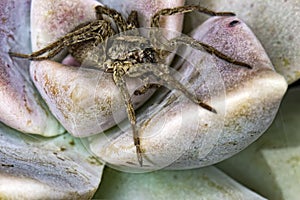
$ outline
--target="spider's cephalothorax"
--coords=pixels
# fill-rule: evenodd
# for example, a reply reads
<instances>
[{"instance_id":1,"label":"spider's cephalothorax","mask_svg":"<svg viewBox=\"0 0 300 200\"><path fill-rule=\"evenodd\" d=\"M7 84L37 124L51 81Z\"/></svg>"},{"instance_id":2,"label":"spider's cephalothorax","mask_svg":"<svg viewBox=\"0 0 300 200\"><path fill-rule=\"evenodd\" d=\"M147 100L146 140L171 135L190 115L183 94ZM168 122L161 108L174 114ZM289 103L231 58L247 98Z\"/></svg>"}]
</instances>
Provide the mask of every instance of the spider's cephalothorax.
<instances>
[{"instance_id":1,"label":"spider's cephalothorax","mask_svg":"<svg viewBox=\"0 0 300 200\"><path fill-rule=\"evenodd\" d=\"M123 36L114 37L111 39L109 39L106 48L106 53L107 59L110 59L114 61L125 61L132 62L132 64L141 63L156 63L158 60L157 56L158 56L157 52L156 51L153 47L148 39L144 37L132 35L125 35Z\"/></svg>"},{"instance_id":2,"label":"spider's cephalothorax","mask_svg":"<svg viewBox=\"0 0 300 200\"><path fill-rule=\"evenodd\" d=\"M113 74L113 79L116 85L119 89L123 97L125 103L128 116L133 132L133 136L139 163L142 167L142 151L139 134L136 125L136 119L135 114L129 93L126 87L125 76L145 78L150 74L158 80L159 84L172 89L176 89L180 91L193 102L210 111L216 113L215 109L200 100L192 94L179 82L169 73L168 66L162 62L166 52L155 46L156 40L154 31L150 31L149 39L140 35L135 29L138 28L138 17L136 11L132 11L126 20L120 13L113 9L101 6L95 6L97 19L93 21L79 26L69 33L42 49L30 54L24 54L9 52L12 57L26 58L32 60L43 60L52 58L66 47L74 58L80 62L87 64L104 71ZM248 64L235 60L212 47L206 44L189 37L185 37L181 36L170 40L166 45L175 50L178 45L188 45L198 50L210 53L228 62L248 68L252 68ZM151 20L151 27L158 28L160 16L165 16L196 11L213 16L234 16L234 14L229 12L215 12L199 6L185 6L163 9L154 14ZM145 86L135 92L135 94L143 94L152 84L145 83ZM114 29L110 21L103 18L103 15L110 17L116 25L116 29ZM99 43L104 43L104 46Z\"/></svg>"}]
</instances>

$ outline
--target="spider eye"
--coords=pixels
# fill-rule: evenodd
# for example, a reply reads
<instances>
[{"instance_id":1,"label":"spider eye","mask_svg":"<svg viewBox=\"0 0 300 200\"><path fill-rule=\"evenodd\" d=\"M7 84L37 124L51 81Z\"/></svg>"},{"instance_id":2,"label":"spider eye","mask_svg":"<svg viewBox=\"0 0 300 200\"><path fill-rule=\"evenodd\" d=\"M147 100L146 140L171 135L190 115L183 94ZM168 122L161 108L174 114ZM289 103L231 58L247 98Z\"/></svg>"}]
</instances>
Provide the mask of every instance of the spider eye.
<instances>
[{"instance_id":1,"label":"spider eye","mask_svg":"<svg viewBox=\"0 0 300 200\"><path fill-rule=\"evenodd\" d=\"M144 53L145 57L143 59L144 62L152 62L150 63L156 62L155 55L155 51L151 48L145 48Z\"/></svg>"},{"instance_id":2,"label":"spider eye","mask_svg":"<svg viewBox=\"0 0 300 200\"><path fill-rule=\"evenodd\" d=\"M151 48L145 48L144 51L145 53L149 54L153 52L153 49Z\"/></svg>"}]
</instances>

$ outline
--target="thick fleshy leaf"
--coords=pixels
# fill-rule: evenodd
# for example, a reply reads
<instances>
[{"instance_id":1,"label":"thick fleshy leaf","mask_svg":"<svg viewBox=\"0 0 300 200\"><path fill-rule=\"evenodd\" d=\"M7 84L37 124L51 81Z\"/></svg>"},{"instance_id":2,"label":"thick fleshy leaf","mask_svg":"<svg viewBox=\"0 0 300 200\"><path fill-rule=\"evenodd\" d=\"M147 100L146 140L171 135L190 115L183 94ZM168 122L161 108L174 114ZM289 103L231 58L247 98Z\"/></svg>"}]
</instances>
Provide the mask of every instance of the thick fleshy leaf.
<instances>
[{"instance_id":1,"label":"thick fleshy leaf","mask_svg":"<svg viewBox=\"0 0 300 200\"><path fill-rule=\"evenodd\" d=\"M91 149L106 162L112 164L122 170L128 170L133 169L145 171L167 167L171 169L183 169L199 167L210 165L229 157L243 149L254 141L268 128L276 114L281 100L286 90L287 85L283 77L275 72L269 59L261 45L249 28L239 19L235 17L212 17L195 31L193 37L212 46L235 59L250 64L252 69L240 66L232 65L205 52L187 48L182 55L186 58L181 67L179 77L184 85L191 88L203 100L207 102L217 110L218 114L206 111L187 99L182 94L180 98L175 97L181 95L173 91L163 98L163 100L150 102L140 114L138 118L141 137L141 145L144 151L144 166L140 167L137 160L130 127L125 125L118 130L114 129L90 139Z\"/></svg>"},{"instance_id":2,"label":"thick fleshy leaf","mask_svg":"<svg viewBox=\"0 0 300 200\"><path fill-rule=\"evenodd\" d=\"M300 156L299 158L300 148L299 121L300 109L298 105L300 100L300 88L295 88L288 91L286 96L283 101L280 109L275 121L265 134L258 140L242 152L231 158L219 164L218 166L229 174L234 178L268 198L276 200L285 199L295 200L299 198L300 180Z\"/></svg>"},{"instance_id":3,"label":"thick fleshy leaf","mask_svg":"<svg viewBox=\"0 0 300 200\"><path fill-rule=\"evenodd\" d=\"M17 132L0 124L0 198L3 199L90 199L96 190L100 182L103 168L104 165L99 162L90 154L86 150L82 145L80 141L66 134L55 138L47 139L40 137L34 137Z\"/></svg>"},{"instance_id":4,"label":"thick fleshy leaf","mask_svg":"<svg viewBox=\"0 0 300 200\"><path fill-rule=\"evenodd\" d=\"M84 1L76 0L66 0L62 1L56 0L51 1L41 0L32 0L31 5L31 35L32 51L38 50L53 42L67 33L71 31L80 24L88 22L93 20L97 17L95 17L94 7L97 5L101 5L98 1L94 0L88 0Z\"/></svg>"},{"instance_id":5,"label":"thick fleshy leaf","mask_svg":"<svg viewBox=\"0 0 300 200\"><path fill-rule=\"evenodd\" d=\"M145 200L160 199L187 199L234 200L261 200L265 199L239 184L219 170L213 167L208 167L200 169L185 171L162 171L143 174L131 174L114 171L110 168L106 168L101 184L94 198L97 199L113 199L128 200L141 199Z\"/></svg>"},{"instance_id":6,"label":"thick fleshy leaf","mask_svg":"<svg viewBox=\"0 0 300 200\"><path fill-rule=\"evenodd\" d=\"M300 58L299 54L300 48L300 38L298 35L300 28L299 24L300 18L299 11L300 5L300 1L296 0L283 1L263 0L247 0L249 1L232 0L218 1L220 0L201 1L201 3L197 0L186 0L187 4L194 4L203 6L218 11L231 11L236 13L238 17L242 19L251 27L253 31L260 40L265 48L267 53L275 67L276 71L283 75L286 79L288 83L292 83L300 78L300 64L299 66ZM192 28L198 25L203 19L203 15L195 14L191 15L188 15L185 21L185 27L186 31L192 30Z\"/></svg>"},{"instance_id":7,"label":"thick fleshy leaf","mask_svg":"<svg viewBox=\"0 0 300 200\"><path fill-rule=\"evenodd\" d=\"M297 31L290 31L298 28L297 23L298 20L294 19L299 16L293 12L300 6L296 6L298 1L280 1L276 2L270 1L249 1L245 2L232 0L222 1L202 1L201 4L210 8L221 11L226 9L228 11L233 11L235 12L249 23L263 43L275 66L278 71L283 71L282 74L284 74L288 81L292 82L298 78L298 74L297 69L295 69L298 57L297 54L292 54L299 51L294 51L295 49L297 50L298 37L288 37L290 35L297 34ZM283 139L281 134L279 134L279 140L275 143L279 146L287 143L286 140L287 140L294 144L292 148L288 147L284 147L284 151L280 148L275 150L273 149L267 149L264 154L268 164L263 165L259 170L257 170L260 163L258 165L257 163L253 164L257 157L256 153L254 157L248 155L243 158L242 162L235 160L231 163L222 169L226 169L231 175L235 175L232 171L237 171L237 176L234 178L241 180L249 186L257 191L263 191L262 194L267 194L268 197L286 197L295 197L295 191L297 192L298 179L294 174L290 175L285 169L290 169L291 165L293 168L288 172L298 172L297 163L294 158L298 155L292 156L297 153L299 149L293 147L297 145L296 135L290 139L285 137ZM38 197L44 198L51 191L53 196L49 196L49 198L59 197L63 198L67 198L64 193L56 189L60 188L65 187L65 185L61 186L60 184L52 185L55 187L50 187L47 185L32 179L28 179L27 176L23 177L22 173L13 173L11 168L15 167L7 162L2 162L8 158L11 162L16 153L15 152L19 153L17 150L13 153L9 152L9 156L5 155L5 156L0 155L1 166L0 167L0 190L1 188L6 192L0 192L1 197L8 195L8 197L15 197L18 199L26 197L30 199ZM28 25L21 20L25 20L28 21L29 1L18 2L16 7L16 1L12 0L8 1L5 0L0 3L0 8L1 6L0 12L5 11L5 14L2 20L3 25L7 24L6 16L10 16L12 14L22 15L22 17L18 18L21 25ZM7 112L0 112L5 114L5 119L11 119L10 123L6 123L13 127L18 128L21 123L25 118L20 119L18 114L9 118L7 117L11 115L11 113L15 113L15 109L20 107L16 104L12 103L17 99L18 99L18 95L12 95L8 99L7 101L2 99L5 95L1 95L5 93L0 93L0 99L2 106L6 109L14 109ZM28 27L22 31L22 36L14 35L19 43L13 43L13 48L20 49L19 52L31 52L29 41L29 34ZM121 3L116 0L111 1L107 0L109 5L110 2L116 4L116 8L121 7L120 9L127 7L125 2L129 2L129 4L133 4L139 9L143 7L147 9L150 4L143 1L139 1L125 0ZM198 18L193 15L188 15L185 23L190 27L186 30L190 30L200 23ZM143 190L143 183L147 183L150 178L147 174L139 176L139 181L134 178L133 182L141 185ZM25 73L22 71L23 67L21 67L16 71L10 71L19 80L26 79L26 84L32 84L29 82L27 82L28 78L23 78L28 75L22 76L17 75ZM134 192L132 191L127 181L125 184L113 183L115 185L121 185L122 190L120 191L123 193L116 197L118 197L124 194L129 191ZM3 66L6 66L7 62L11 62L7 59L6 60L7 55L6 45L3 45L0 50L1 54L1 57L6 59L3 63ZM16 133L19 136L11 140L12 141L17 144L22 143L25 137L25 143L31 143L26 140L27 136L20 135ZM0 85L1 87L15 92L16 82L12 80L13 86L10 86L7 84ZM105 188L108 191L104 195L112 197L112 195L108 189L116 188L109 183L109 187L105 182L108 183L107 178L104 182ZM114 172L109 171L106 173L110 174L106 177L111 177L123 180L126 179L119 178L126 174L118 175L120 174L115 175ZM72 140L65 142L69 139L69 135L65 139L61 139L66 136L61 136L63 137L59 137L63 142L63 146L69 146L69 142L73 144ZM4 37L4 41L0 39L1 43L9 38L14 34L8 36L5 31L0 33L2 39ZM7 75L6 70L9 68L4 68L0 75L1 79L5 84L6 78L2 78L2 74ZM39 145L38 150L34 146L33 149L38 151L46 146L46 142L40 142L43 146ZM24 169L24 163L17 161L16 167L17 165L26 172L27 169ZM25 14L23 16L24 11L20 11L11 12L17 9L24 9L23 4L27 6ZM15 131L8 130L9 134L10 132L9 138L14 137ZM281 122L276 121L275 125L280 124L282 130L288 126L283 126ZM4 145L0 145L0 150L2 146L7 153L9 151L4 147L6 147L6 143L11 144L6 141ZM36 121L39 126L43 124L48 120ZM132 142L130 131L127 143L131 144ZM168 194L163 186L158 185L162 187L162 194ZM27 147L23 152L28 152L32 147L27 145ZM33 169L43 163L33 163ZM28 155L21 154L22 156L21 160L27 159ZM287 66L288 70L280 70L281 66ZM278 163L278 158L282 158L286 162ZM143 181L139 182L141 176L145 176L145 182ZM199 184L198 179L197 182L191 185L191 189L195 187L195 185ZM180 185L175 192L180 191L184 186ZM195 198L198 198L203 195L203 193L194 195ZM294 129L297 125L294 124L287 127ZM269 166L272 166L271 176L269 176ZM295 115L291 115L293 119L297 119L297 112ZM49 42L47 37L43 39L45 43ZM169 102L173 102L174 98L168 98ZM262 177L267 177L266 185ZM253 195L254 199L260 199L260 197ZM28 178L35 173L29 172ZM208 186L209 185L213 184L213 187L215 182L208 182ZM229 142L228 145L235 145L236 143ZM60 148L60 144L56 143L55 146ZM262 155L260 153L258 160L261 160ZM33 159L29 159L27 164L32 162ZM193 1L193 3L199 4L199 1ZM277 84L275 80L275 82L268 82L271 84ZM235 168L238 165L242 167L239 169ZM230 166L234 170L227 170ZM104 196L101 190L100 192L100 196ZM84 197L90 197L91 193L90 193ZM174 190L171 190L170 195L174 193ZM246 194L252 197L247 190ZM134 153L134 149L130 146L132 152ZM246 173L240 171L240 169L245 170ZM262 82L257 83L262 85L262 87L264 86ZM287 19L283 20L283 14ZM12 31L8 31L7 33L15 33ZM292 38L294 42L288 42ZM26 65L23 66L28 66L28 62L25 61ZM275 138L271 137L267 138L271 140ZM122 4L122 6L118 6L117 3L118 3ZM227 178L221 177L222 181ZM196 175L192 175L189 177L196 177ZM58 32L52 31L55 35ZM17 63L24 63L18 60ZM3 138L0 135L0 142ZM19 95L21 90L17 90ZM296 106L294 107L291 106L293 111ZM174 121L175 125L179 121ZM245 127L249 127L247 122ZM249 166L249 173L247 170L248 165ZM273 175L278 178L273 179ZM23 105L19 108L24 109ZM49 156L52 160L53 155ZM9 173L4 175L2 172ZM168 179L167 184L171 183ZM63 20L63 11L61 16ZM158 178L163 176L159 174ZM274 48L275 52L271 53ZM66 1L61 1L59 2L63 3ZM275 33L271 30L275 29ZM2 102L10 102L6 104ZM192 108L190 112L194 112ZM173 115L172 111L169 115ZM170 134L170 138L174 133ZM179 183L184 179L180 179ZM146 193L150 191L142 191ZM281 191L278 193L274 192L276 191ZM169 103L164 104L169 106ZM214 194L217 191L213 190ZM273 43L274 39L277 41ZM269 142L267 140L264 144ZM267 165L266 169L263 167ZM98 172L102 170L99 168ZM179 173L188 173L186 172L181 172ZM15 196L19 194L22 196ZM46 2L52 2L50 1L43 1ZM138 3L143 2L141 5ZM264 41L267 41L266 45ZM25 74L29 74L26 71ZM55 125L50 127L56 127ZM108 140L102 140L105 142ZM76 158L79 155L75 155ZM248 161L251 161L250 165ZM117 191L115 194L119 194ZM176 200L177 196L174 197ZM62 26L63 28L67 26ZM24 40L22 43L22 38ZM56 65L54 65L55 70ZM60 23L55 24L59 25ZM8 40L11 42L11 39ZM245 164L247 167L244 167ZM55 193L52 192L55 190ZM75 197L71 196L70 198ZM5 3L9 2L9 4ZM19 30L18 28L15 30ZM4 34L2 38L2 34ZM14 59L14 63L16 62ZM241 126L243 125L241 122ZM28 127L26 124L26 128ZM63 150L63 148L59 150ZM5 151L1 151L2 153ZM202 188L202 186L198 188ZM8 190L10 189L14 191ZM188 192L193 194L192 192ZM190 0L187 1L191 2ZM10 5L7 7L5 6Z\"/></svg>"},{"instance_id":8,"label":"thick fleshy leaf","mask_svg":"<svg viewBox=\"0 0 300 200\"><path fill-rule=\"evenodd\" d=\"M31 63L31 74L38 89L48 104L52 112L57 118L72 135L79 137L87 136L101 132L121 121L127 116L121 94L112 79L112 75L98 70L74 67L70 66L65 66L59 63L48 60L49 61L35 62ZM141 81L132 79L127 81L131 94L137 89L137 85L142 86ZM133 99L135 103L136 107L144 101L141 97Z\"/></svg>"},{"instance_id":9,"label":"thick fleshy leaf","mask_svg":"<svg viewBox=\"0 0 300 200\"><path fill-rule=\"evenodd\" d=\"M29 77L28 68L29 62L25 60L19 60L11 59L8 54L8 51L15 51L20 52L29 51L30 47L29 42L29 21L30 1L25 1L5 0L0 3L1 28L0 35L0 43L1 47L0 52L0 115L0 121L20 131L30 133L38 134L46 136L51 136L60 134L64 132L64 130L52 115L35 89Z\"/></svg>"}]
</instances>

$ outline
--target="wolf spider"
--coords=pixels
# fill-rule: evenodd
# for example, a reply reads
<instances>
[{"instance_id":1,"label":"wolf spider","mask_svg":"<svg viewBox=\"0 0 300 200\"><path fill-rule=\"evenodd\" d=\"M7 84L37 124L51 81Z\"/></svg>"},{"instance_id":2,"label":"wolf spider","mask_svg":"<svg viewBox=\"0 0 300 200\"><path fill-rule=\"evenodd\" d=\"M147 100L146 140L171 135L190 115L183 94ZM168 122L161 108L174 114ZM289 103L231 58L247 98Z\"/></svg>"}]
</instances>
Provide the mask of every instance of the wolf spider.
<instances>
[{"instance_id":1,"label":"wolf spider","mask_svg":"<svg viewBox=\"0 0 300 200\"><path fill-rule=\"evenodd\" d=\"M136 127L136 118L131 99L125 81L125 76L130 77L139 77L147 79L149 74L155 77L159 80L159 85L164 85L172 89L176 89L180 91L188 98L195 103L207 110L216 113L215 109L200 100L192 94L179 82L170 74L167 66L162 62L168 53L160 48L154 46L155 43L154 32L150 30L149 39L135 32L139 26L137 11L132 11L126 20L120 13L113 9L101 6L96 6L95 9L97 19L88 23L80 25L72 31L44 48L29 54L25 54L9 52L10 56L29 59L35 61L48 59L52 58L66 47L71 55L78 61L82 63L87 61L87 65L93 66L99 69L112 74L113 81L119 89L125 102L128 118L130 122L133 133L133 138L139 164L143 166L142 151L139 134ZM218 57L230 63L248 68L252 68L248 64L235 60L225 55L221 52L206 44L195 40L193 38L181 36L168 41L168 46L174 50L180 45L189 45L198 50L205 51ZM159 20L161 16L166 16L196 11L212 16L233 16L236 14L229 12L215 12L196 5L184 6L159 10L151 19L151 28L159 28ZM142 88L135 91L135 95L143 94L147 89L158 85L146 83ZM99 43L104 43L106 47L97 48ZM116 29L113 27L109 18L115 22ZM103 18L102 14L108 17L108 18ZM133 30L132 34L127 32ZM115 37L111 40L108 38Z\"/></svg>"}]
</instances>

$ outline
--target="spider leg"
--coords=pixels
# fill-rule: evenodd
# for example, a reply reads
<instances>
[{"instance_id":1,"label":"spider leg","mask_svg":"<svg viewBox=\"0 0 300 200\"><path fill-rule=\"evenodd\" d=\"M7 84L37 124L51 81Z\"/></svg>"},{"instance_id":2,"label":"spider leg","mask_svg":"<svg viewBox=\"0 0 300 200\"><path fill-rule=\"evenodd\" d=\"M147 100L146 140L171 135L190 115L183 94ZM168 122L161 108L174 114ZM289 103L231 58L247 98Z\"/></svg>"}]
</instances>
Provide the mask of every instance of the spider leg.
<instances>
[{"instance_id":1,"label":"spider leg","mask_svg":"<svg viewBox=\"0 0 300 200\"><path fill-rule=\"evenodd\" d=\"M108 16L114 20L120 32L124 32L124 31L128 30L128 26L125 20L121 14L122 13L120 13L114 9L106 7L100 6L96 6L95 8L97 16L103 14Z\"/></svg>"},{"instance_id":2,"label":"spider leg","mask_svg":"<svg viewBox=\"0 0 300 200\"><path fill-rule=\"evenodd\" d=\"M62 48L63 41L64 40L60 39L55 42L52 43L44 48L30 54L25 54L13 52L8 52L8 53L11 57L26 58L24 59L35 60L41 60L46 59L47 59L47 56L43 57L40 59L39 58L39 56L47 52L53 52L51 53L50 53L52 57L56 55ZM53 54L56 53L55 55Z\"/></svg>"},{"instance_id":3,"label":"spider leg","mask_svg":"<svg viewBox=\"0 0 300 200\"><path fill-rule=\"evenodd\" d=\"M139 36L140 34L139 30L136 28L139 28L138 15L137 11L133 10L134 11L131 11L127 19L127 30L130 30L130 35Z\"/></svg>"},{"instance_id":4,"label":"spider leg","mask_svg":"<svg viewBox=\"0 0 300 200\"><path fill-rule=\"evenodd\" d=\"M52 58L56 55L65 47L70 47L79 43L82 43L91 40L95 40L96 44L101 42L106 38L114 34L114 31L112 30L107 22L103 20L97 20L92 22L91 22L84 25L84 26L80 25L71 32L60 38L56 41L41 49L37 51L30 54L24 54L12 52L8 52L10 56L15 57L24 58L32 60L43 60ZM48 52L50 52L45 56L40 56Z\"/></svg>"},{"instance_id":5,"label":"spider leg","mask_svg":"<svg viewBox=\"0 0 300 200\"><path fill-rule=\"evenodd\" d=\"M156 89L160 87L161 87L161 85L156 83L148 83L143 86L134 91L134 95L140 95L144 94L150 89Z\"/></svg>"},{"instance_id":6,"label":"spider leg","mask_svg":"<svg viewBox=\"0 0 300 200\"><path fill-rule=\"evenodd\" d=\"M103 37L108 36L115 34L114 30L111 28L110 23L104 20L94 20L96 21L89 22L83 25L82 24L78 26L72 31L64 36L67 39L74 38L74 36L80 37L79 36L83 37L88 33L96 32L103 36Z\"/></svg>"},{"instance_id":7,"label":"spider leg","mask_svg":"<svg viewBox=\"0 0 300 200\"><path fill-rule=\"evenodd\" d=\"M235 14L231 12L217 12L207 9L207 8L196 5L187 5L185 6L181 6L179 7L162 9L155 13L151 19L151 27L159 27L159 20L161 16L168 16L176 14L182 14L195 11L206 14L212 16L235 16Z\"/></svg>"},{"instance_id":8,"label":"spider leg","mask_svg":"<svg viewBox=\"0 0 300 200\"><path fill-rule=\"evenodd\" d=\"M170 40L169 43L171 45L168 45L174 48L174 49L180 45L185 45L190 46L196 49L201 51L205 50L207 52L216 56L221 59L233 64L252 69L252 68L249 64L239 61L236 60L224 54L213 47L209 45L196 40L190 37L182 36Z\"/></svg>"},{"instance_id":9,"label":"spider leg","mask_svg":"<svg viewBox=\"0 0 300 200\"><path fill-rule=\"evenodd\" d=\"M50 59L57 55L60 52L64 49L64 47L61 43L60 45L55 47L55 48L50 50L46 56L41 56L27 58L30 60L38 61Z\"/></svg>"},{"instance_id":10,"label":"spider leg","mask_svg":"<svg viewBox=\"0 0 300 200\"><path fill-rule=\"evenodd\" d=\"M93 34L89 37L81 38L79 37L75 39L77 40L68 40L62 41L64 40L59 40L38 51L34 52L31 54L23 54L11 52L9 52L9 55L13 57L25 58L30 60L39 61L53 58L56 55L61 51L62 51L64 47L66 47L79 43L94 39L100 40L102 39L97 39L99 36L95 34ZM40 56L45 53L47 52L49 53L45 56Z\"/></svg>"},{"instance_id":11,"label":"spider leg","mask_svg":"<svg viewBox=\"0 0 300 200\"><path fill-rule=\"evenodd\" d=\"M140 27L139 24L138 19L138 15L137 11L133 10L129 15L127 19L128 29L138 28Z\"/></svg>"},{"instance_id":12,"label":"spider leg","mask_svg":"<svg viewBox=\"0 0 300 200\"><path fill-rule=\"evenodd\" d=\"M130 95L126 86L126 85L125 81L123 77L125 73L121 66L117 67L114 68L113 77L113 79L116 85L119 89L124 99L127 112L128 118L130 122L133 133L134 144L136 148L136 151L139 164L140 164L141 167L143 163L141 146L140 143L140 139L136 126L136 118L135 113L130 96Z\"/></svg>"},{"instance_id":13,"label":"spider leg","mask_svg":"<svg viewBox=\"0 0 300 200\"><path fill-rule=\"evenodd\" d=\"M95 45L96 45L104 40L97 34L95 33L89 36L85 36L85 38L77 38L77 39L73 41L71 40L67 40L62 42L56 43L55 44L54 48L52 48L48 50L48 54L45 56L40 56L40 53L42 53L38 51L31 54L26 54L10 53L11 56L17 57L26 58L30 60L39 61L53 58L55 56L60 52L64 49L63 48L76 44L90 40L95 40L96 38ZM44 50L43 48L42 50Z\"/></svg>"},{"instance_id":14,"label":"spider leg","mask_svg":"<svg viewBox=\"0 0 300 200\"><path fill-rule=\"evenodd\" d=\"M217 113L216 110L207 104L198 99L195 95L191 94L186 88L169 73L168 66L167 66L163 64L144 63L140 64L135 64L133 68L132 66L126 74L130 77L139 77L144 74L147 73L152 73L162 84L160 85L163 85L171 89L175 89L178 90L184 94L189 99L203 108L214 113Z\"/></svg>"},{"instance_id":15,"label":"spider leg","mask_svg":"<svg viewBox=\"0 0 300 200\"><path fill-rule=\"evenodd\" d=\"M104 41L104 39L101 34L94 32L90 32L92 33L88 33L85 35L80 35L72 40L68 40L64 42L64 46L71 47L73 45L81 45L81 43L89 41L90 41L94 42L92 44L93 46L97 46Z\"/></svg>"},{"instance_id":16,"label":"spider leg","mask_svg":"<svg viewBox=\"0 0 300 200\"><path fill-rule=\"evenodd\" d=\"M207 8L196 5L189 5L185 6L181 6L179 7L162 9L155 13L151 19L151 27L154 28L159 28L159 21L161 16L168 16L178 14L182 14L195 11L206 14L212 16L235 16L235 14L231 12L217 12L207 9ZM215 54L216 56L220 58L228 61L228 62L247 67L247 68L251 68L249 65L241 62L236 61L213 48L208 45L201 43L202 49L204 48L207 52ZM151 34L149 36L153 41L158 36L160 36L155 33L157 30L151 30L149 34Z\"/></svg>"},{"instance_id":17,"label":"spider leg","mask_svg":"<svg viewBox=\"0 0 300 200\"><path fill-rule=\"evenodd\" d=\"M138 89L134 91L134 95L140 95L144 94L150 89L155 89L156 87L156 89L160 87L161 85L157 83L150 83L149 80L149 76L146 76L146 74L144 74L140 76L141 80L142 80L144 85L139 88Z\"/></svg>"},{"instance_id":18,"label":"spider leg","mask_svg":"<svg viewBox=\"0 0 300 200\"><path fill-rule=\"evenodd\" d=\"M80 29L84 29L88 24L84 26L80 25L71 32L60 38L56 41L39 50L34 52L30 54L24 54L12 52L9 52L9 55L13 57L26 58L26 59L35 60L39 60L48 59L54 56L54 52L58 52L57 53L59 52L58 49L63 49L60 47L64 45L63 44L64 42L69 40L76 35L77 35L77 32L81 32ZM53 56L38 57L49 51L53 51L53 53L50 54Z\"/></svg>"},{"instance_id":19,"label":"spider leg","mask_svg":"<svg viewBox=\"0 0 300 200\"><path fill-rule=\"evenodd\" d=\"M104 20L97 20L92 22L88 23L84 26L79 25L79 26L75 28L73 32L68 33L64 38L64 45L67 46L71 46L73 45L91 40L95 40L95 42L94 46L96 46L110 36L114 35L115 33L108 22Z\"/></svg>"}]
</instances>

